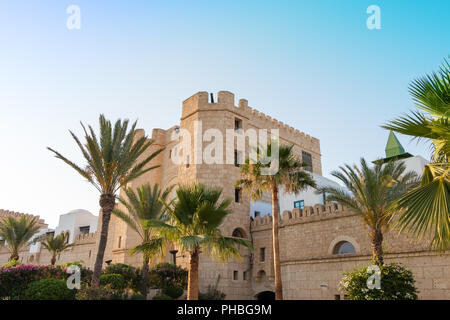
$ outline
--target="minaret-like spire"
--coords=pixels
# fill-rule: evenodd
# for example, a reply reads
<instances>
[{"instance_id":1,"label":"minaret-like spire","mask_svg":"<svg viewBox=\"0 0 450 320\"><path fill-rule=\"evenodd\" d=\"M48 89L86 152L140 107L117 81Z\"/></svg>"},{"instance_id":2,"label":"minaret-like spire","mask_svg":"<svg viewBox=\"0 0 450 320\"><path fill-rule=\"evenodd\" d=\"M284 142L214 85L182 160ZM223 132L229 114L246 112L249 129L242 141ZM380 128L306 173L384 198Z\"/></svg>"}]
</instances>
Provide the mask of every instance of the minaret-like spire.
<instances>
[{"instance_id":1,"label":"minaret-like spire","mask_svg":"<svg viewBox=\"0 0 450 320\"><path fill-rule=\"evenodd\" d=\"M393 132L394 131L390 131L387 143L385 148L385 152L386 158L396 157L405 153L405 151L403 147Z\"/></svg>"},{"instance_id":2,"label":"minaret-like spire","mask_svg":"<svg viewBox=\"0 0 450 320\"><path fill-rule=\"evenodd\" d=\"M385 156L387 156L383 159L379 159L372 162L375 163L385 163L392 160L394 161L411 157L413 156L411 154L406 152L394 133L394 132L390 131L387 143L385 149Z\"/></svg>"}]
</instances>

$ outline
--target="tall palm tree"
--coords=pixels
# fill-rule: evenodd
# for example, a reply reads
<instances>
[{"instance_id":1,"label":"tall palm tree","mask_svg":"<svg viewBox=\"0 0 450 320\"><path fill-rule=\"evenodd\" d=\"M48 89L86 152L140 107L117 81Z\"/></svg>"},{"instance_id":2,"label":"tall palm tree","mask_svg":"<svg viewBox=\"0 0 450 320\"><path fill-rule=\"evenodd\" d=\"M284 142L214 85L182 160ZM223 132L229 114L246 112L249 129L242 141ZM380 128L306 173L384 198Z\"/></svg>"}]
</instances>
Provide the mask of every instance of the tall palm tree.
<instances>
[{"instance_id":1,"label":"tall palm tree","mask_svg":"<svg viewBox=\"0 0 450 320\"><path fill-rule=\"evenodd\" d=\"M5 242L5 244L9 249L11 253L9 260L19 260L19 251L23 248L30 243L30 241L35 234L39 232L40 228L37 217L23 216L17 218L11 217L7 217L0 220L0 236Z\"/></svg>"},{"instance_id":2,"label":"tall palm tree","mask_svg":"<svg viewBox=\"0 0 450 320\"><path fill-rule=\"evenodd\" d=\"M99 283L108 233L109 223L112 211L115 205L116 193L120 188L150 170L159 166L147 166L150 161L160 153L162 149L153 152L148 150L154 141L144 136L136 139L136 121L127 132L129 120L117 120L114 125L101 114L99 118L100 130L99 140L92 127L88 125L88 129L81 123L85 136L85 144L81 143L78 137L70 131L73 138L80 149L87 163L84 167L79 166L66 158L58 152L50 148L57 158L62 160L74 169L100 192L100 198L99 202L102 216L100 237L92 280L95 284Z\"/></svg>"},{"instance_id":3,"label":"tall palm tree","mask_svg":"<svg viewBox=\"0 0 450 320\"><path fill-rule=\"evenodd\" d=\"M406 194L396 201L392 207L392 212L400 215L396 226L400 232L404 231L411 232L419 238L431 233L432 237L431 245L440 250L450 249L450 167L449 163L450 155L450 64L446 59L439 71L413 81L410 85L409 89L418 110L388 122L383 128L414 137L412 139L430 141L432 150L432 162L425 166L420 186Z\"/></svg>"},{"instance_id":4,"label":"tall palm tree","mask_svg":"<svg viewBox=\"0 0 450 320\"><path fill-rule=\"evenodd\" d=\"M239 247L242 246L252 249L251 243L245 240L237 238L223 236L219 228L223 221L232 211L228 208L232 200L228 199L220 201L222 190L219 188L211 188L207 187L202 184L192 184L194 185L179 186L176 192L177 196L177 201L172 204L165 204L167 211L169 222L160 222L156 221L152 222L152 226L159 227L167 238L175 242L181 250L190 254L190 261L188 273L188 289L187 300L198 300L198 279L199 257L202 252L208 252L213 258L217 258L221 261L225 261L233 256L240 257Z\"/></svg>"},{"instance_id":5,"label":"tall palm tree","mask_svg":"<svg viewBox=\"0 0 450 320\"><path fill-rule=\"evenodd\" d=\"M56 257L62 252L67 249L74 245L68 243L69 237L69 232L63 232L54 237L54 234L46 235L37 239L39 241L40 241L42 246L50 252L52 256L51 261L51 265L55 265L56 261Z\"/></svg>"},{"instance_id":6,"label":"tall palm tree","mask_svg":"<svg viewBox=\"0 0 450 320\"><path fill-rule=\"evenodd\" d=\"M281 273L279 243L278 229L279 219L279 197L280 187L284 189L285 193L292 193L297 194L306 187L317 187L311 175L303 169L307 165L302 163L293 152L293 145L279 145L278 172L273 175L266 175L262 174L262 169L270 167L271 163L267 160L259 161L267 156L271 159L272 144L276 142L269 142L267 148L258 148L257 153L259 160L253 165L248 157L244 164L240 166L241 178L236 183L236 187L242 187L250 196L254 200L260 199L264 192L270 192L272 199L272 230L275 284L275 296L276 300L283 300Z\"/></svg>"},{"instance_id":7,"label":"tall palm tree","mask_svg":"<svg viewBox=\"0 0 450 320\"><path fill-rule=\"evenodd\" d=\"M166 201L173 187L170 187L162 191L157 183L152 187L149 183L138 187L135 193L131 188L125 188L124 190L126 197L120 197L119 201L126 210L123 210L117 207L111 212L122 220L139 235L141 242L132 249L130 254L143 253L143 260L141 293L146 296L147 292L149 261L152 255L157 254L163 255L164 251L164 238L160 236L156 228L149 226L149 222L155 220L161 220L165 211L166 211L162 201Z\"/></svg>"},{"instance_id":8,"label":"tall palm tree","mask_svg":"<svg viewBox=\"0 0 450 320\"><path fill-rule=\"evenodd\" d=\"M361 167L347 165L340 167L340 171L333 171L332 175L337 178L344 184L347 189L331 187L318 188L318 192L325 192L327 201L336 201L358 214L369 228L369 234L371 242L372 259L374 263L381 265L384 263L382 246L383 240L383 232L388 230L390 219L387 213L390 205L407 191L412 188L417 184L417 176L415 172L405 172L406 168L402 161L390 161L384 164L381 162L376 162L375 166L369 167L365 160L361 157Z\"/></svg>"}]
</instances>

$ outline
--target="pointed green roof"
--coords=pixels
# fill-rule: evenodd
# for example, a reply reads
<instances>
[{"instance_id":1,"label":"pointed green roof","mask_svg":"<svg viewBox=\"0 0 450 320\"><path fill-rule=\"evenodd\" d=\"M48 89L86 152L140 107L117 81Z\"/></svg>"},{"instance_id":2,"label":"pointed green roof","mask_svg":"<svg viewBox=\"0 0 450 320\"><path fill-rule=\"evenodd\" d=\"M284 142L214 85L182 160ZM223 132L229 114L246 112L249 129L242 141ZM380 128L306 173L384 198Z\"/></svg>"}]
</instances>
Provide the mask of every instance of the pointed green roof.
<instances>
[{"instance_id":1,"label":"pointed green roof","mask_svg":"<svg viewBox=\"0 0 450 320\"><path fill-rule=\"evenodd\" d=\"M412 157L412 155L411 154L406 152L394 133L390 131L387 143L385 149L385 153L386 157L383 159L381 159L373 161L373 163L379 163L377 162L385 163L391 160L397 160Z\"/></svg>"},{"instance_id":2,"label":"pointed green roof","mask_svg":"<svg viewBox=\"0 0 450 320\"><path fill-rule=\"evenodd\" d=\"M391 130L390 132L387 143L385 148L385 152L386 158L390 158L393 157L398 156L405 153L405 151L401 144L395 135Z\"/></svg>"}]
</instances>

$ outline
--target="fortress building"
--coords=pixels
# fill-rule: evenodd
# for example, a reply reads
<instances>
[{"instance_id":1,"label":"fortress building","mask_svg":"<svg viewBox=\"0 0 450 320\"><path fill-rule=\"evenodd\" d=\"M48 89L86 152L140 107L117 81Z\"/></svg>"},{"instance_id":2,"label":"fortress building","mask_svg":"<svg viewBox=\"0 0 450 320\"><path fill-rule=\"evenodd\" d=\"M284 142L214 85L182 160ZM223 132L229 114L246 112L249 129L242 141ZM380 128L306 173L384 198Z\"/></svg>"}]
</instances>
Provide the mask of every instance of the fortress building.
<instances>
[{"instance_id":1,"label":"fortress building","mask_svg":"<svg viewBox=\"0 0 450 320\"><path fill-rule=\"evenodd\" d=\"M155 140L149 153L164 146L164 150L149 165L160 164L158 168L150 171L127 186L135 188L145 183L157 183L163 188L180 183L191 183L196 181L223 188L223 197L234 199L231 208L233 212L220 227L224 235L245 238L253 243L254 251L242 248L242 259L233 259L223 264L213 260L205 254L201 255L199 275L200 281L200 291L205 291L209 284L215 284L219 278L218 289L226 293L226 299L254 299L271 297L273 293L273 280L271 200L267 194L259 201L253 202L240 190L233 187L239 176L239 160L248 157L249 145L246 133L250 129L278 130L281 143L293 144L295 154L307 165L306 170L310 171L319 186L338 184L322 176L320 141L250 107L246 99L240 99L236 106L234 93L222 91L217 94L217 102L206 92L198 92L183 102L180 123L166 130L154 128L150 137ZM288 299L342 299L338 286L343 272L356 267L358 263L368 264L371 258L368 232L358 215L334 203L327 203L310 188L297 195L281 194L280 247L284 297ZM394 261L403 263L414 272L421 299L450 299L450 260L447 253L439 255L428 249L428 242L413 242L403 236L397 236L393 233L385 233L385 260L389 263ZM55 232L67 230L74 234L71 240L75 245L60 256L57 263L82 260L89 267L93 268L98 238L96 219L85 212L72 212L62 218ZM122 221L112 215L104 260L141 266L141 256L130 256L127 250L138 243L138 235ZM203 134L209 130L216 136L231 137L235 144L223 143L220 148L224 159L231 154L235 161L207 163L201 152L206 152L211 140ZM406 154L393 133L386 151L386 158L397 157L399 161L408 161L417 166L416 171L420 171L426 163L424 159ZM20 255L24 262L48 264L51 256L44 249L28 248ZM188 266L188 256L178 252L177 264ZM0 248L0 264L5 263L9 256L6 248ZM172 262L173 257L169 252L162 260ZM244 153L238 146L239 141L244 141L245 147ZM187 131L193 139L189 141L184 138ZM203 137L203 144L200 150L198 137ZM185 144L184 150L180 150L181 141ZM176 156L184 160L180 163L175 160ZM145 135L144 130L139 130L138 135Z\"/></svg>"}]
</instances>

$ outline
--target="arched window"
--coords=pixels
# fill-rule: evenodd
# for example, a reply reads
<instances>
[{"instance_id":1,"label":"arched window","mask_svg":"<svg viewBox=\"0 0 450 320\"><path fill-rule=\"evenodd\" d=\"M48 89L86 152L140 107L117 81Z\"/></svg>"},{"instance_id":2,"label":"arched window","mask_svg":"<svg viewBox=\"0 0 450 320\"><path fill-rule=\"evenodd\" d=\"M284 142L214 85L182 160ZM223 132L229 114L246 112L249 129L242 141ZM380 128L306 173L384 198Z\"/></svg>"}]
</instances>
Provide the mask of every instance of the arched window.
<instances>
[{"instance_id":1,"label":"arched window","mask_svg":"<svg viewBox=\"0 0 450 320\"><path fill-rule=\"evenodd\" d=\"M353 244L347 241L339 241L335 246L333 250L333 254L349 254L356 253L355 246L354 248Z\"/></svg>"},{"instance_id":2,"label":"arched window","mask_svg":"<svg viewBox=\"0 0 450 320\"><path fill-rule=\"evenodd\" d=\"M234 229L232 233L232 237L241 238L245 238L245 235L243 230L239 228L235 228L237 229Z\"/></svg>"},{"instance_id":3,"label":"arched window","mask_svg":"<svg viewBox=\"0 0 450 320\"><path fill-rule=\"evenodd\" d=\"M266 279L266 274L264 270L260 270L257 272L256 279L257 281L261 281Z\"/></svg>"}]
</instances>

